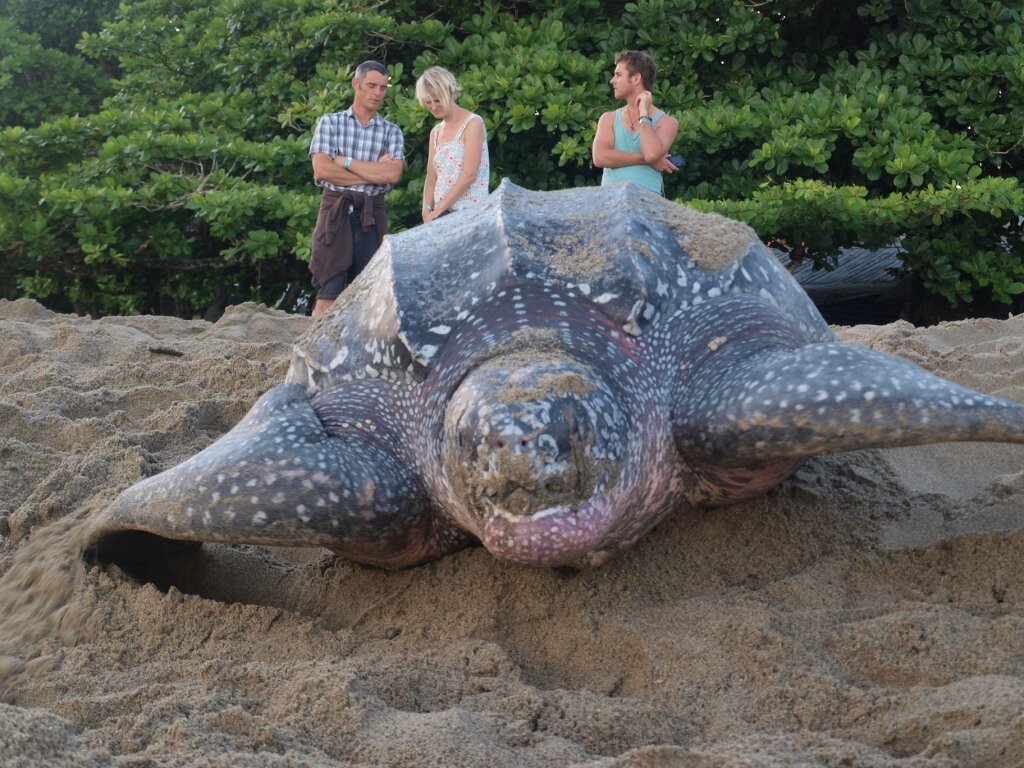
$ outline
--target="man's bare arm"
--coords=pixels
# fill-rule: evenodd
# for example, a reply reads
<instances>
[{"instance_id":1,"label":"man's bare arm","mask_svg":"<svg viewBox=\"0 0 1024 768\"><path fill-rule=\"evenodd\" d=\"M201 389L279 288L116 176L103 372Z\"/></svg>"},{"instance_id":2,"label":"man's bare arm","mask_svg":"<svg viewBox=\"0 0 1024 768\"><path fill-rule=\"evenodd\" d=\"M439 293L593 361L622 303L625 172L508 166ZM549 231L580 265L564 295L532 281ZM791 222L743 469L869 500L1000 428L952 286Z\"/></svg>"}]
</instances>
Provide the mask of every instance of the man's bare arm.
<instances>
[{"instance_id":1,"label":"man's bare arm","mask_svg":"<svg viewBox=\"0 0 1024 768\"><path fill-rule=\"evenodd\" d=\"M332 157L323 153L314 153L311 157L314 179L326 181L337 186L352 186L367 183L367 180L350 170L345 169L339 164L335 163Z\"/></svg>"},{"instance_id":2,"label":"man's bare arm","mask_svg":"<svg viewBox=\"0 0 1024 768\"><path fill-rule=\"evenodd\" d=\"M669 152L678 132L678 121L665 113L658 121L656 125L643 119L639 125L641 148L644 162L653 165L660 162ZM640 113L650 115L654 110L650 92L645 92L638 97L637 103Z\"/></svg>"},{"instance_id":3,"label":"man's bare arm","mask_svg":"<svg viewBox=\"0 0 1024 768\"><path fill-rule=\"evenodd\" d=\"M312 161L314 179L327 181L338 186L350 186L366 184L394 184L400 179L404 164L401 160L396 160L387 155L378 161L361 161L353 159L348 169L343 167L344 159L335 158L323 153L313 153Z\"/></svg>"},{"instance_id":4,"label":"man's bare arm","mask_svg":"<svg viewBox=\"0 0 1024 768\"><path fill-rule=\"evenodd\" d=\"M669 153L678 132L678 120L668 115L663 115L652 130L641 127L641 145L644 155L645 161L653 165L661 160Z\"/></svg>"},{"instance_id":5,"label":"man's bare arm","mask_svg":"<svg viewBox=\"0 0 1024 768\"><path fill-rule=\"evenodd\" d=\"M352 159L348 169L363 179L362 183L385 184L394 184L399 181L404 167L403 161L393 158L389 155L384 155L379 161L363 161ZM336 165L339 160L335 159Z\"/></svg>"},{"instance_id":6,"label":"man's bare arm","mask_svg":"<svg viewBox=\"0 0 1024 768\"><path fill-rule=\"evenodd\" d=\"M616 168L644 164L644 158L641 154L624 152L614 149L614 131L615 111L605 113L600 117L592 148L593 160L595 167L606 168Z\"/></svg>"}]
</instances>

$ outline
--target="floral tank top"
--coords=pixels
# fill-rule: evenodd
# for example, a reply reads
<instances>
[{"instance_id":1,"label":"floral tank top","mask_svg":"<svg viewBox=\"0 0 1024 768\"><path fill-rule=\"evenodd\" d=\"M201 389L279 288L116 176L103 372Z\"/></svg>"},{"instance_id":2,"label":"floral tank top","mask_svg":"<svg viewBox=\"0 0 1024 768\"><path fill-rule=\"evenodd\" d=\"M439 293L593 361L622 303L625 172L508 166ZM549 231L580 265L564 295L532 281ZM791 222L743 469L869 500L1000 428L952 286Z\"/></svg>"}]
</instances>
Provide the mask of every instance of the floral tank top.
<instances>
[{"instance_id":1,"label":"floral tank top","mask_svg":"<svg viewBox=\"0 0 1024 768\"><path fill-rule=\"evenodd\" d=\"M462 172L464 162L465 146L462 141L463 135L470 122L474 119L483 120L477 114L471 113L459 130L453 140L435 145L434 168L437 177L434 194L435 203L440 202L449 192ZM488 195L489 174L489 158L486 131L484 127L484 136L479 167L476 176L470 186L449 209L453 211L460 210L482 202ZM435 130L439 133L440 123Z\"/></svg>"}]
</instances>

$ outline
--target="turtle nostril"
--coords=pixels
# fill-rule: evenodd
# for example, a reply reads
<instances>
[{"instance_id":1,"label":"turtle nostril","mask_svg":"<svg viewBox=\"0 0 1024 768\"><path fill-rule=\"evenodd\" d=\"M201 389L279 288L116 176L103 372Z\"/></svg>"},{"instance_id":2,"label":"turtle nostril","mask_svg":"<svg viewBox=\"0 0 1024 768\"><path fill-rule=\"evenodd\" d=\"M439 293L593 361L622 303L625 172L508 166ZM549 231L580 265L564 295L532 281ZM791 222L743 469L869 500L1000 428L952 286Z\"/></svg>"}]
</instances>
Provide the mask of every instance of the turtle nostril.
<instances>
[{"instance_id":1,"label":"turtle nostril","mask_svg":"<svg viewBox=\"0 0 1024 768\"><path fill-rule=\"evenodd\" d=\"M559 478L551 478L545 482L544 486L546 491L553 493L562 493L565 489L565 483Z\"/></svg>"},{"instance_id":2,"label":"turtle nostril","mask_svg":"<svg viewBox=\"0 0 1024 768\"><path fill-rule=\"evenodd\" d=\"M530 439L527 437L522 437L519 442L521 446L526 446L530 443Z\"/></svg>"}]
</instances>

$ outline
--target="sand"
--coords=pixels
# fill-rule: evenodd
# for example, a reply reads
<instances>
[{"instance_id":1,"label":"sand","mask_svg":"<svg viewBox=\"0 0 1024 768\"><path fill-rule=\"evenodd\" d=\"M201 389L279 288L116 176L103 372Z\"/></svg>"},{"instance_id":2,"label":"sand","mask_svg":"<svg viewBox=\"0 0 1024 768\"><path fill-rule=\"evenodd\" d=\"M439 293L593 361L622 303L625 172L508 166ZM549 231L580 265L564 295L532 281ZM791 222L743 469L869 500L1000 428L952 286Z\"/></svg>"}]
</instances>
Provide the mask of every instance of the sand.
<instances>
[{"instance_id":1,"label":"sand","mask_svg":"<svg viewBox=\"0 0 1024 768\"><path fill-rule=\"evenodd\" d=\"M251 304L234 307L217 324L155 317L88 319L52 313L28 300L0 304L0 766L514 766L518 767L791 766L1024 766L1024 446L965 444L855 453L809 460L781 488L754 502L671 517L633 548L599 569L574 573L509 566L477 547L408 571L388 572L352 564L320 550L214 546L161 565L139 581L115 567L87 566L70 553L81 521L135 481L192 455L236 422L260 393L284 378L291 344L310 322ZM840 336L907 357L964 385L1024 401L1024 317L951 323L922 331L906 324L840 329Z\"/></svg>"}]
</instances>

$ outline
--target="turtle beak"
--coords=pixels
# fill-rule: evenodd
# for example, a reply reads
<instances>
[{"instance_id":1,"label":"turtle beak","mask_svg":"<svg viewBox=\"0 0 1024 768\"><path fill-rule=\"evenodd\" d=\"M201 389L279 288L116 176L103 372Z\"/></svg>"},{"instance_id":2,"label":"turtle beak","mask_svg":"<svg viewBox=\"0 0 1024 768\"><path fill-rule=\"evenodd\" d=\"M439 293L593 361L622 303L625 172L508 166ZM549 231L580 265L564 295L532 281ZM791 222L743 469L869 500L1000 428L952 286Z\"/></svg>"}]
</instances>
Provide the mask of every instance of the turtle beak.
<instances>
[{"instance_id":1,"label":"turtle beak","mask_svg":"<svg viewBox=\"0 0 1024 768\"><path fill-rule=\"evenodd\" d=\"M514 514L499 507L492 507L485 517L481 539L485 547L494 555L520 564L538 566L598 566L610 557L619 542L609 547L609 533L618 519L613 504L604 496L596 496L578 504L548 508L529 516Z\"/></svg>"}]
</instances>

